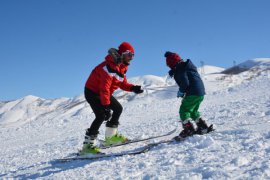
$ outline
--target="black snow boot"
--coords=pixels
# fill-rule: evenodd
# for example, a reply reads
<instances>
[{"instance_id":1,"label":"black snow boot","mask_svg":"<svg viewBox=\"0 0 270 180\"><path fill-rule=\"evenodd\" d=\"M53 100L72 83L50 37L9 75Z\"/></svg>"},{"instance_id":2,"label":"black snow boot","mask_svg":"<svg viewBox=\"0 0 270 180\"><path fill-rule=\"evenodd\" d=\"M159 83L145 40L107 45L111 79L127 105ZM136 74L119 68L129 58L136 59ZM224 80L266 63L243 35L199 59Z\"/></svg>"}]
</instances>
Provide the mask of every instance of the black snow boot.
<instances>
[{"instance_id":1,"label":"black snow boot","mask_svg":"<svg viewBox=\"0 0 270 180\"><path fill-rule=\"evenodd\" d=\"M196 133L199 134L204 134L208 133L209 128L205 121L201 118L199 118L196 122L197 128Z\"/></svg>"},{"instance_id":2,"label":"black snow boot","mask_svg":"<svg viewBox=\"0 0 270 180\"><path fill-rule=\"evenodd\" d=\"M178 141L185 138L189 136L191 136L196 133L196 132L193 125L189 120L187 123L183 124L183 129L180 133L178 137L177 135L175 138L176 141Z\"/></svg>"}]
</instances>

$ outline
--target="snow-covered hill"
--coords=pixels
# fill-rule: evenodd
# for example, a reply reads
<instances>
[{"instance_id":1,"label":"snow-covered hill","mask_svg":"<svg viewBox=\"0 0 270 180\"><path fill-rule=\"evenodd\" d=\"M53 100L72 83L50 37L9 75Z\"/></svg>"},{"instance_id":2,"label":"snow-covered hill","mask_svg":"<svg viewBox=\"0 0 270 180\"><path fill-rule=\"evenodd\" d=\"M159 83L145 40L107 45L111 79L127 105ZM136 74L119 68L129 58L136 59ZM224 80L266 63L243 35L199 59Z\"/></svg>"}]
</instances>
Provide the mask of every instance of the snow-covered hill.
<instances>
[{"instance_id":1,"label":"snow-covered hill","mask_svg":"<svg viewBox=\"0 0 270 180\"><path fill-rule=\"evenodd\" d=\"M88 128L94 116L89 106L85 101L82 95L72 98L62 98L49 100L31 96L27 96L14 101L0 102L0 157L0 179L10 178L27 179L156 179L270 179L270 97L270 59L265 58L246 61L237 66L246 68L238 73L227 73L224 69L211 66L206 66L199 69L202 75L207 91L201 110L208 123L213 123L217 131L203 136L193 136L181 144L161 145L144 154L114 158L107 158L97 161L78 161L62 164L56 163L54 159L65 157L81 148L84 135L84 129ZM171 78L148 75L129 79L131 83L142 84L146 92L139 95L118 91L114 94L121 102L124 108L120 121L119 131L130 138L141 138L164 133L179 126L178 133L181 129L178 114L178 110L181 103L181 99L176 98L177 87ZM144 145L143 142L119 148L108 149L104 152L116 152L132 150ZM104 138L104 124L100 130L100 138Z\"/></svg>"},{"instance_id":2,"label":"snow-covered hill","mask_svg":"<svg viewBox=\"0 0 270 180\"><path fill-rule=\"evenodd\" d=\"M256 58L258 59L250 60L246 61L238 65L232 67L223 71L222 72L222 73L229 74L237 74L241 73L245 71L251 71L251 70L255 71L259 70L263 71L268 69L269 71L269 58Z\"/></svg>"}]
</instances>

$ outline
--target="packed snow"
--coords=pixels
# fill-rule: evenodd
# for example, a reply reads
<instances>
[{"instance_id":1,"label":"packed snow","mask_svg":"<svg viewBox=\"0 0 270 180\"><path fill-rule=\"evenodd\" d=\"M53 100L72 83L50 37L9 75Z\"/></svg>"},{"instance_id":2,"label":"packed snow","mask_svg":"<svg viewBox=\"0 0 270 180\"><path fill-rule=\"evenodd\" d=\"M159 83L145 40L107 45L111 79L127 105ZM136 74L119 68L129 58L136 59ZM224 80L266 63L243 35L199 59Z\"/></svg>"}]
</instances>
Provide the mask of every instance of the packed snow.
<instances>
[{"instance_id":1,"label":"packed snow","mask_svg":"<svg viewBox=\"0 0 270 180\"><path fill-rule=\"evenodd\" d=\"M166 179L270 179L270 90L270 58L250 60L238 65L245 68L245 70L235 74L225 73L223 68L211 66L206 66L199 69L206 87L207 93L200 109L208 124L214 124L215 131L205 135L196 135L180 143L166 144L159 145L145 153L133 156L113 157L96 160L82 160L60 163L56 159L67 157L75 153L81 148L84 137L85 129L89 127L94 118L94 114L82 95L72 98L44 99L33 96L27 96L17 100L5 102L0 102L0 156L0 179L16 178L22 179ZM124 108L120 121L119 132L132 139L145 138L166 133L177 127L177 132L171 136L104 150L107 153L132 151L144 146L149 143L171 138L178 134L181 130L178 111L182 99L175 97L178 89L173 79L167 76L161 77L148 75L139 77L130 78L129 81L136 84L141 84L146 91L139 95L116 90L115 95L119 100ZM104 139L105 125L101 126L99 138Z\"/></svg>"}]
</instances>

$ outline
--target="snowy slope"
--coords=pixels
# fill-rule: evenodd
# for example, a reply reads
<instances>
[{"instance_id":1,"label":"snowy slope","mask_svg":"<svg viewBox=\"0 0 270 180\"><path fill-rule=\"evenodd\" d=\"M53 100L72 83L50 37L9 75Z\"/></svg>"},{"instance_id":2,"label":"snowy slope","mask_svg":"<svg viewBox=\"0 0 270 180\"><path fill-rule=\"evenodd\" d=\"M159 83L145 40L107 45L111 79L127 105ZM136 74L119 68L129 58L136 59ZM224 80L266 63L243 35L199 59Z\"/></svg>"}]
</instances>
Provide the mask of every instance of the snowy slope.
<instances>
[{"instance_id":1,"label":"snowy slope","mask_svg":"<svg viewBox=\"0 0 270 180\"><path fill-rule=\"evenodd\" d=\"M205 71L202 76L208 92L201 107L201 111L208 123L213 123L217 129L214 133L203 136L193 136L181 144L161 145L144 154L114 158L108 158L97 161L77 161L66 163L55 163L55 159L65 157L81 148L84 135L84 129L88 128L94 116L82 95L74 98L64 98L48 100L33 96L29 96L13 101L0 103L0 157L0 179L8 178L29 179L156 179L270 179L270 165L269 161L270 151L270 90L270 63L269 59L264 59L263 63L253 65L240 74L221 74L223 69L210 67L211 72ZM181 99L176 98L177 87L171 78L165 77L149 76L131 78L130 82L142 84L146 90L144 94L136 95L119 91L115 94L120 100L124 108L120 121L119 131L131 138L141 138L164 133L178 127L180 132L181 128L179 123L178 110L181 103ZM104 152L116 152L132 150L145 145L143 142L127 146L107 150ZM100 138L104 138L104 124L100 130ZM253 62L263 61L257 59Z\"/></svg>"},{"instance_id":2,"label":"snowy slope","mask_svg":"<svg viewBox=\"0 0 270 180\"><path fill-rule=\"evenodd\" d=\"M198 70L199 73L204 74L208 74L219 73L225 70L226 69L214 66L204 65L203 67L199 67Z\"/></svg>"}]
</instances>

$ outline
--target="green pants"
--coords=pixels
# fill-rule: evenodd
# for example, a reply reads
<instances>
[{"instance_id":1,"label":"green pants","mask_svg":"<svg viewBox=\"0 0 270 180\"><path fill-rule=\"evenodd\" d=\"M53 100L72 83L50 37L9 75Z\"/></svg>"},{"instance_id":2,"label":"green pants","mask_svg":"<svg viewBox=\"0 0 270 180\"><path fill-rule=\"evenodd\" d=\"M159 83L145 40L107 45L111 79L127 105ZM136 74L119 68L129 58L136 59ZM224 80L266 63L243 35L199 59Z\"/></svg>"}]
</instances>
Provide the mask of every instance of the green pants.
<instances>
[{"instance_id":1,"label":"green pants","mask_svg":"<svg viewBox=\"0 0 270 180\"><path fill-rule=\"evenodd\" d=\"M183 98L182 103L179 110L180 117L182 121L183 121L190 118L194 120L195 120L200 117L200 112L198 110L202 101L203 101L204 97L205 96L187 96Z\"/></svg>"}]
</instances>

